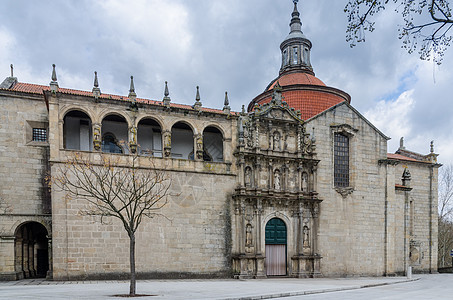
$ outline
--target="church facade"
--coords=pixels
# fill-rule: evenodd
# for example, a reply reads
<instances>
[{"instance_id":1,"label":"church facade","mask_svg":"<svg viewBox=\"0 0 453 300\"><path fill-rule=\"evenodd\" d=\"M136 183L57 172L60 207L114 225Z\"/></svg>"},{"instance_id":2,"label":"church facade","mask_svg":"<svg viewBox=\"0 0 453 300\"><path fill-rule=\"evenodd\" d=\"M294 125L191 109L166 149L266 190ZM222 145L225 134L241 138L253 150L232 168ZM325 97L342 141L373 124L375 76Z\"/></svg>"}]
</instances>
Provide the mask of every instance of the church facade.
<instances>
[{"instance_id":1,"label":"church facade","mask_svg":"<svg viewBox=\"0 0 453 300\"><path fill-rule=\"evenodd\" d=\"M92 91L82 91L59 87L54 65L50 86L19 82L12 74L0 84L0 216L0 279L7 280L44 276L57 280L125 277L129 270L129 239L121 224L113 220L107 225L95 223L92 218L78 213L86 204L84 200L71 197L54 186L48 187L46 180L47 174L55 174L71 155L79 152L94 162L99 161L101 152L111 153L125 163L132 150L142 157L141 168L158 168L172 179L167 203L160 212L167 217L144 220L137 233L136 255L137 271L142 277L212 277L263 278L271 276L309 277L332 276L387 276L404 274L410 265L415 272L437 273L437 171L440 166L432 144L430 153L423 155L406 149L402 139L397 153L387 153L388 137L351 106L351 98L346 92L327 86L316 77L310 62L311 43L302 32L296 2L290 24L290 33L281 44L282 62L279 74L241 113L231 111L226 93L223 110L203 107L198 88L193 106L172 103L167 84L162 101L137 98L132 78L128 97L101 93L96 74ZM119 141L126 141L129 147L124 147Z\"/></svg>"}]
</instances>

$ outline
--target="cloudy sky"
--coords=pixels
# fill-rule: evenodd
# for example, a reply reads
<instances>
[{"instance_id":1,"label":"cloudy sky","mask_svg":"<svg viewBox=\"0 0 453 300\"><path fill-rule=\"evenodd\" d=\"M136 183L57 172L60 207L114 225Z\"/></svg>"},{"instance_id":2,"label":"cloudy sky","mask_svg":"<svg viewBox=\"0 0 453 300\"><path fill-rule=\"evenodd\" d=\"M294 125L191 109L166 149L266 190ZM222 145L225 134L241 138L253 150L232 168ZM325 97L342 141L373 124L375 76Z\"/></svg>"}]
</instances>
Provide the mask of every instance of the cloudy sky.
<instances>
[{"instance_id":1,"label":"cloudy sky","mask_svg":"<svg viewBox=\"0 0 453 300\"><path fill-rule=\"evenodd\" d=\"M196 85L199 85L203 106L223 108L224 91L228 91L232 109L239 110L263 90L269 82L277 76L281 61L280 44L289 32L289 23L293 5L291 0L101 0L97 1L83 0L2 0L0 14L0 81L10 74L10 64L14 63L14 74L20 81L46 85L50 83L51 65L56 63L59 87L87 90L92 90L94 70L98 71L101 92L128 95L129 76L133 74L138 97L162 100L165 80L169 82L170 94L173 102L191 104L195 102ZM453 163L453 108L451 104L453 76L453 49L448 50L441 66L418 59L417 55L410 55L402 49L397 30L402 21L399 15L390 9L377 16L376 31L367 34L365 43L351 49L345 41L346 15L342 12L347 0L300 0L299 5L304 33L312 42L312 64L317 77L328 85L344 90L352 96L352 104L390 138L388 152L393 152L398 148L400 136L405 136L405 148L425 154L429 153L429 142L433 140L441 163Z\"/></svg>"}]
</instances>

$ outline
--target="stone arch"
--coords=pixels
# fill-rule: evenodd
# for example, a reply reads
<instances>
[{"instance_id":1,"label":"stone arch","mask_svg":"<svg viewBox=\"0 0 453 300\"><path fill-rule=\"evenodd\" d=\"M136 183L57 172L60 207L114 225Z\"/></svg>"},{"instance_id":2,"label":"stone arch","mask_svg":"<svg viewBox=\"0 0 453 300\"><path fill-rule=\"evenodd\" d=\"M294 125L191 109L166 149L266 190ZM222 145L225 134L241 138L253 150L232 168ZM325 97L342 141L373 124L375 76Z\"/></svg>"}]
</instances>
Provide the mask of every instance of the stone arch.
<instances>
[{"instance_id":1,"label":"stone arch","mask_svg":"<svg viewBox=\"0 0 453 300\"><path fill-rule=\"evenodd\" d=\"M104 115L101 125L102 144L101 148L103 152L118 153L118 149L114 144L121 148L121 153L129 153L127 145L129 137L129 124L126 118L121 114L113 112L112 113Z\"/></svg>"},{"instance_id":2,"label":"stone arch","mask_svg":"<svg viewBox=\"0 0 453 300\"><path fill-rule=\"evenodd\" d=\"M50 259L49 238L49 230L42 224L35 221L26 221L17 226L14 236L14 259L16 279L28 278L45 277L50 269Z\"/></svg>"},{"instance_id":3,"label":"stone arch","mask_svg":"<svg viewBox=\"0 0 453 300\"><path fill-rule=\"evenodd\" d=\"M192 131L194 135L198 134L198 130L197 130L196 126L195 126L190 122L186 120L175 120L170 126L170 131L174 126L174 125L178 124L178 123L187 125Z\"/></svg>"},{"instance_id":4,"label":"stone arch","mask_svg":"<svg viewBox=\"0 0 453 300\"><path fill-rule=\"evenodd\" d=\"M203 160L207 161L222 162L224 159L224 136L217 126L206 126L203 131Z\"/></svg>"},{"instance_id":5,"label":"stone arch","mask_svg":"<svg viewBox=\"0 0 453 300\"><path fill-rule=\"evenodd\" d=\"M158 157L162 157L162 149L163 151L162 142L162 127L161 123L152 117L143 117L137 124L137 142L140 155L148 155Z\"/></svg>"},{"instance_id":6,"label":"stone arch","mask_svg":"<svg viewBox=\"0 0 453 300\"><path fill-rule=\"evenodd\" d=\"M123 118L126 122L128 127L131 127L133 123L131 119L130 120L130 116L124 113L112 110L104 110L98 117L98 123L102 123L102 122L106 117L114 115Z\"/></svg>"},{"instance_id":7,"label":"stone arch","mask_svg":"<svg viewBox=\"0 0 453 300\"><path fill-rule=\"evenodd\" d=\"M194 160L194 130L190 123L183 121L178 121L173 124L171 128L171 157L179 159L189 159Z\"/></svg>"},{"instance_id":8,"label":"stone arch","mask_svg":"<svg viewBox=\"0 0 453 300\"><path fill-rule=\"evenodd\" d=\"M86 113L86 110L82 110L77 108L66 110L63 119L63 148L73 150L92 151L93 146L92 139L92 119L89 114Z\"/></svg>"}]
</instances>

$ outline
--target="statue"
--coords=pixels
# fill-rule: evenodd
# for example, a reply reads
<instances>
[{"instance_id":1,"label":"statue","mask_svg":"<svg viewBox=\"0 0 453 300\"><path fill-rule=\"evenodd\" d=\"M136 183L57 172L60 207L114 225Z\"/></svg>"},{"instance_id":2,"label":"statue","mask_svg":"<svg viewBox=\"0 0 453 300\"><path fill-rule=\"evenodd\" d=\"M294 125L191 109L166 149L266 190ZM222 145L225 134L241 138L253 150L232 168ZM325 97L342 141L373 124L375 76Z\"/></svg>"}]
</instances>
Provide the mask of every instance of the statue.
<instances>
[{"instance_id":1,"label":"statue","mask_svg":"<svg viewBox=\"0 0 453 300\"><path fill-rule=\"evenodd\" d=\"M251 177L253 175L251 174L252 172L250 167L246 167L245 172L245 186L247 187L251 187L252 179Z\"/></svg>"},{"instance_id":2,"label":"statue","mask_svg":"<svg viewBox=\"0 0 453 300\"><path fill-rule=\"evenodd\" d=\"M246 246L248 247L252 246L252 226L249 224L247 224L246 229Z\"/></svg>"},{"instance_id":3,"label":"statue","mask_svg":"<svg viewBox=\"0 0 453 300\"><path fill-rule=\"evenodd\" d=\"M275 133L274 131L273 140L273 150L280 150L280 134L277 130Z\"/></svg>"},{"instance_id":4,"label":"statue","mask_svg":"<svg viewBox=\"0 0 453 300\"><path fill-rule=\"evenodd\" d=\"M305 173L302 173L302 183L301 188L302 186L302 191L307 192L308 192L308 177L307 173L303 172Z\"/></svg>"},{"instance_id":5,"label":"statue","mask_svg":"<svg viewBox=\"0 0 453 300\"><path fill-rule=\"evenodd\" d=\"M304 226L303 231L303 246L304 248L308 248L309 246L309 230L307 226Z\"/></svg>"},{"instance_id":6,"label":"statue","mask_svg":"<svg viewBox=\"0 0 453 300\"><path fill-rule=\"evenodd\" d=\"M280 176L280 172L277 170L274 175L274 188L275 190L279 190L281 189Z\"/></svg>"}]
</instances>

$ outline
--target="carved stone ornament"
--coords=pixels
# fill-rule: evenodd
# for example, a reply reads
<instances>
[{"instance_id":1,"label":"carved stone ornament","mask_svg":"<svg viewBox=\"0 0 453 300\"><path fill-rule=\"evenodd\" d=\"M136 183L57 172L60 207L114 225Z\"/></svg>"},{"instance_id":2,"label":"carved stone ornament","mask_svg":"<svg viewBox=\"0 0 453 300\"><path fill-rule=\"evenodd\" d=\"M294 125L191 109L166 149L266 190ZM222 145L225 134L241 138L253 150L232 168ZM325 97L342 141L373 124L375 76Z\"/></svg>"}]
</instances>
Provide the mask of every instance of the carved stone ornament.
<instances>
[{"instance_id":1,"label":"carved stone ornament","mask_svg":"<svg viewBox=\"0 0 453 300\"><path fill-rule=\"evenodd\" d=\"M167 131L166 130L163 134L164 140L164 153L165 157L170 157L171 153L171 132Z\"/></svg>"},{"instance_id":2,"label":"carved stone ornament","mask_svg":"<svg viewBox=\"0 0 453 300\"><path fill-rule=\"evenodd\" d=\"M131 127L130 129L129 142L129 146L132 153L136 153L137 147L137 128L135 127Z\"/></svg>"},{"instance_id":3,"label":"carved stone ornament","mask_svg":"<svg viewBox=\"0 0 453 300\"><path fill-rule=\"evenodd\" d=\"M244 137L246 142L246 146L250 148L252 148L254 144L253 139L253 132L252 123L251 121L247 121L245 124Z\"/></svg>"},{"instance_id":4,"label":"carved stone ornament","mask_svg":"<svg viewBox=\"0 0 453 300\"><path fill-rule=\"evenodd\" d=\"M96 151L100 151L101 149L101 142L102 144L101 135L101 127L99 124L95 124L94 126L93 133L93 146Z\"/></svg>"},{"instance_id":5,"label":"carved stone ornament","mask_svg":"<svg viewBox=\"0 0 453 300\"><path fill-rule=\"evenodd\" d=\"M309 133L306 133L305 127L302 127L301 138L301 143L300 147L303 155L313 155L316 148L315 144L315 140L312 136L311 138Z\"/></svg>"},{"instance_id":6,"label":"carved stone ornament","mask_svg":"<svg viewBox=\"0 0 453 300\"><path fill-rule=\"evenodd\" d=\"M353 187L338 187L334 189L339 193L339 195L340 193L342 197L345 198L349 195L354 191Z\"/></svg>"},{"instance_id":7,"label":"carved stone ornament","mask_svg":"<svg viewBox=\"0 0 453 300\"><path fill-rule=\"evenodd\" d=\"M201 134L197 134L196 137L196 154L198 159L203 159L203 138Z\"/></svg>"}]
</instances>

